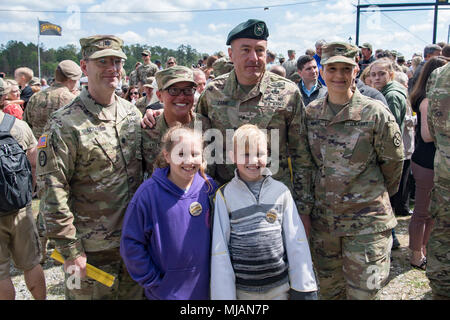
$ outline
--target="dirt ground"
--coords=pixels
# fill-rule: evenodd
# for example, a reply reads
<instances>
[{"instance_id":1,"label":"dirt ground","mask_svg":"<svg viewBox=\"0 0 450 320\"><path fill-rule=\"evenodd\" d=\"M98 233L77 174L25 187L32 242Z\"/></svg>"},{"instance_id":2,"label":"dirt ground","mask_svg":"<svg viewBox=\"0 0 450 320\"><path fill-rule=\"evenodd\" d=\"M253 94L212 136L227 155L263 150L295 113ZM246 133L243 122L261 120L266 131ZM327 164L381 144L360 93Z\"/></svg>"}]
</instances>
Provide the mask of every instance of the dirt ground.
<instances>
[{"instance_id":1,"label":"dirt ground","mask_svg":"<svg viewBox=\"0 0 450 320\"><path fill-rule=\"evenodd\" d=\"M431 290L429 286L429 282L425 275L425 271L418 270L411 267L409 261L409 251L408 247L409 241L408 228L410 217L397 217L398 225L395 230L398 238L401 244L400 248L392 251L392 258L391 267L388 282L381 291L380 300L432 300ZM43 266L46 279L47 293L47 299L52 300L64 300L64 275L61 264L50 258L51 248L47 254L47 259ZM21 300L28 300L33 299L26 287L22 272L11 266L11 272L14 285L16 289L16 299ZM33 213L37 214L38 208L38 201L33 201Z\"/></svg>"}]
</instances>

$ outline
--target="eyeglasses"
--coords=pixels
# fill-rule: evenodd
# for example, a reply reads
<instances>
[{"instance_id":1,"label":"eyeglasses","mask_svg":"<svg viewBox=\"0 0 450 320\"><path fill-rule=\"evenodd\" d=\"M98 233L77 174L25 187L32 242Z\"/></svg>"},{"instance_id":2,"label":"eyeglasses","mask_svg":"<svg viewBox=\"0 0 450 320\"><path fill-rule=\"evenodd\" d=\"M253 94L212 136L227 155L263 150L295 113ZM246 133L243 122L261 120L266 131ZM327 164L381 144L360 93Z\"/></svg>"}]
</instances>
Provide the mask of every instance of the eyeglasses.
<instances>
[{"instance_id":1,"label":"eyeglasses","mask_svg":"<svg viewBox=\"0 0 450 320\"><path fill-rule=\"evenodd\" d=\"M143 54L141 55L147 57L149 55L147 54Z\"/></svg>"},{"instance_id":2,"label":"eyeglasses","mask_svg":"<svg viewBox=\"0 0 450 320\"><path fill-rule=\"evenodd\" d=\"M176 63L174 62L169 62L166 64L170 65L174 65Z\"/></svg>"},{"instance_id":3,"label":"eyeglasses","mask_svg":"<svg viewBox=\"0 0 450 320\"><path fill-rule=\"evenodd\" d=\"M196 88L195 87L183 88L171 87L167 89L169 95L174 96L179 96L182 91L184 95L187 96L191 96L195 94L196 90Z\"/></svg>"},{"instance_id":4,"label":"eyeglasses","mask_svg":"<svg viewBox=\"0 0 450 320\"><path fill-rule=\"evenodd\" d=\"M137 95L140 93L136 92L130 92L130 95Z\"/></svg>"}]
</instances>

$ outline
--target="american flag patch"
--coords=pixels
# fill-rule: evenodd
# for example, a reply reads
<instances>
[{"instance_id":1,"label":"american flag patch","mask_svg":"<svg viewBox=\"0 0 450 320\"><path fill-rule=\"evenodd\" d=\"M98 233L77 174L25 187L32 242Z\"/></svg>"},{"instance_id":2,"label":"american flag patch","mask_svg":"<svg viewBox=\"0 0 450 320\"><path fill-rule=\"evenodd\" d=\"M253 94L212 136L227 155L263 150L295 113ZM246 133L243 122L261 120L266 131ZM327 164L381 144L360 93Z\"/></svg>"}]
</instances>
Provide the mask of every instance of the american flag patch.
<instances>
[{"instance_id":1,"label":"american flag patch","mask_svg":"<svg viewBox=\"0 0 450 320\"><path fill-rule=\"evenodd\" d=\"M37 148L46 148L47 146L47 139L48 135L46 134L43 135L39 138Z\"/></svg>"}]
</instances>

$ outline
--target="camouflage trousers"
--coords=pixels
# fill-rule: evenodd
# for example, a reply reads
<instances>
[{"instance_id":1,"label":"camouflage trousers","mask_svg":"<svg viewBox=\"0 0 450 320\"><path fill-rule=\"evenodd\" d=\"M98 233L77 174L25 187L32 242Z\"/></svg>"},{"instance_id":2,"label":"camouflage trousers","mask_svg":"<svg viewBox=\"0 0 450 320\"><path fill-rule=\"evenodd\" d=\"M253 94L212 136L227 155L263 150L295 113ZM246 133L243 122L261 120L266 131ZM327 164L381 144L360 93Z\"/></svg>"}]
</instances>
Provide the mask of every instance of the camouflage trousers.
<instances>
[{"instance_id":1,"label":"camouflage trousers","mask_svg":"<svg viewBox=\"0 0 450 320\"><path fill-rule=\"evenodd\" d=\"M445 189L435 185L432 192L430 206L430 210L431 216L436 220L427 245L427 257L426 276L428 277L433 294L449 298L450 296L450 213L450 209L449 205L450 201L450 197L448 189Z\"/></svg>"},{"instance_id":2,"label":"camouflage trousers","mask_svg":"<svg viewBox=\"0 0 450 320\"><path fill-rule=\"evenodd\" d=\"M88 277L81 279L78 284L71 275L65 273L65 294L67 300L145 300L143 288L136 283L130 276L120 255L119 248L97 252L86 252L87 262L92 265L116 277L114 283L110 288Z\"/></svg>"},{"instance_id":3,"label":"camouflage trousers","mask_svg":"<svg viewBox=\"0 0 450 320\"><path fill-rule=\"evenodd\" d=\"M310 244L313 261L319 282L319 298L323 300L336 300L340 299L363 300L376 299L378 292L386 282L389 274L390 264L390 254L392 243L392 237L390 229L380 233L339 237L332 234L327 230L313 223L312 226Z\"/></svg>"}]
</instances>

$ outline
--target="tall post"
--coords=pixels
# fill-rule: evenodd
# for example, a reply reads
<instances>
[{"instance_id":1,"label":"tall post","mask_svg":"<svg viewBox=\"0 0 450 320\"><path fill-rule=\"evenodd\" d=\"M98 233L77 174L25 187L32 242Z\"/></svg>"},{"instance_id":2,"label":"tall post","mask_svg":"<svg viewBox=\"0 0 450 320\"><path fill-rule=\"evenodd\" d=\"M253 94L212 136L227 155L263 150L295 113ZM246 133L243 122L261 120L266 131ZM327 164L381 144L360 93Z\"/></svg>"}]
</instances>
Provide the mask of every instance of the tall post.
<instances>
[{"instance_id":1,"label":"tall post","mask_svg":"<svg viewBox=\"0 0 450 320\"><path fill-rule=\"evenodd\" d=\"M431 43L435 44L436 42L437 32L437 28L438 10L438 0L436 0L434 8L434 15L433 32L433 42Z\"/></svg>"},{"instance_id":2,"label":"tall post","mask_svg":"<svg viewBox=\"0 0 450 320\"><path fill-rule=\"evenodd\" d=\"M39 18L37 18L38 20L38 43L37 47L38 53L38 69L39 79L41 79L41 75L40 58L40 33Z\"/></svg>"},{"instance_id":3,"label":"tall post","mask_svg":"<svg viewBox=\"0 0 450 320\"><path fill-rule=\"evenodd\" d=\"M359 35L360 19L360 7L359 0L358 0L357 11L356 29L356 34L355 45L358 46L359 44Z\"/></svg>"},{"instance_id":4,"label":"tall post","mask_svg":"<svg viewBox=\"0 0 450 320\"><path fill-rule=\"evenodd\" d=\"M447 43L450 43L450 24L448 27L448 30Z\"/></svg>"}]
</instances>

